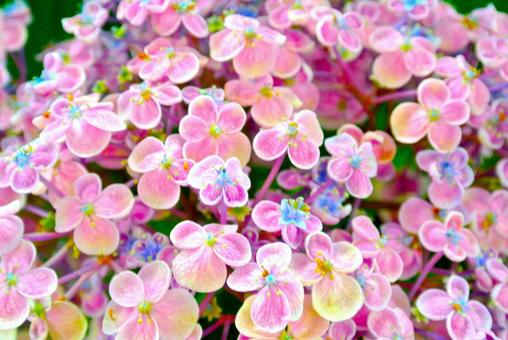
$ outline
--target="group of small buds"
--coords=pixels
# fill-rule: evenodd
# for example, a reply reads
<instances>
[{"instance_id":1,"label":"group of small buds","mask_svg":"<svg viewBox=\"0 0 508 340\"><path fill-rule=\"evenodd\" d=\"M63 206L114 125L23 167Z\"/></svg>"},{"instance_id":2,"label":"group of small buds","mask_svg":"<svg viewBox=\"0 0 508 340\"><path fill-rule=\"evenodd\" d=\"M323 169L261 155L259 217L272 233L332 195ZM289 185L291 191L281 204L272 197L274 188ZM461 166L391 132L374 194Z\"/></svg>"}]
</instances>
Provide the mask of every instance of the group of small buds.
<instances>
[{"instance_id":1,"label":"group of small buds","mask_svg":"<svg viewBox=\"0 0 508 340\"><path fill-rule=\"evenodd\" d=\"M74 340L87 339L151 340L236 339L288 340L409 339L508 339L508 15L489 5L465 16L440 0L90 0L83 3L78 15L61 20L68 39L43 51L41 75L27 80L24 47L31 18L29 7L20 0L13 0L0 9L0 339Z\"/></svg>"}]
</instances>

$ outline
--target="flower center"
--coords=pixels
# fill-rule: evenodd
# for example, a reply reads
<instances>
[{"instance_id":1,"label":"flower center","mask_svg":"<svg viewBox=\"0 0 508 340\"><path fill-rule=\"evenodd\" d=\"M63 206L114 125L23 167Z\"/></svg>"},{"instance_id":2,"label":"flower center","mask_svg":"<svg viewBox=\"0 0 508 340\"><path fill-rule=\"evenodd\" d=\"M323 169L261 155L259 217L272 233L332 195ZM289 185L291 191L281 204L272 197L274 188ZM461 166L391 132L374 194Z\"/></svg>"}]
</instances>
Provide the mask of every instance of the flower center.
<instances>
[{"instance_id":1,"label":"flower center","mask_svg":"<svg viewBox=\"0 0 508 340\"><path fill-rule=\"evenodd\" d=\"M288 125L288 135L291 137L295 137L298 133L298 123L291 121Z\"/></svg>"},{"instance_id":2,"label":"flower center","mask_svg":"<svg viewBox=\"0 0 508 340\"><path fill-rule=\"evenodd\" d=\"M451 229L446 232L446 236L450 242L454 245L458 245L459 241L461 240L461 236L458 234L456 230L452 229Z\"/></svg>"},{"instance_id":3,"label":"flower center","mask_svg":"<svg viewBox=\"0 0 508 340\"><path fill-rule=\"evenodd\" d=\"M45 319L45 308L40 302L34 301L34 304L31 311L33 314L42 319Z\"/></svg>"},{"instance_id":4,"label":"flower center","mask_svg":"<svg viewBox=\"0 0 508 340\"><path fill-rule=\"evenodd\" d=\"M161 164L162 168L166 169L166 170L170 168L172 164L172 160L166 155L164 155L162 161L161 159Z\"/></svg>"},{"instance_id":5,"label":"flower center","mask_svg":"<svg viewBox=\"0 0 508 340\"><path fill-rule=\"evenodd\" d=\"M385 247L388 242L388 237L385 235L381 235L377 242L376 247L380 249L385 248Z\"/></svg>"},{"instance_id":6,"label":"flower center","mask_svg":"<svg viewBox=\"0 0 508 340\"><path fill-rule=\"evenodd\" d=\"M350 164L353 168L358 169L360 168L362 162L362 158L358 155L353 155L350 160Z\"/></svg>"},{"instance_id":7,"label":"flower center","mask_svg":"<svg viewBox=\"0 0 508 340\"><path fill-rule=\"evenodd\" d=\"M233 183L233 181L227 172L226 168L225 167L221 167L221 168L216 169L218 176L215 183L222 187L224 187L227 185L232 185Z\"/></svg>"},{"instance_id":8,"label":"flower center","mask_svg":"<svg viewBox=\"0 0 508 340\"><path fill-rule=\"evenodd\" d=\"M425 4L426 2L426 0L404 0L403 3L404 8L406 11L410 11L414 9L416 6Z\"/></svg>"},{"instance_id":9,"label":"flower center","mask_svg":"<svg viewBox=\"0 0 508 340\"><path fill-rule=\"evenodd\" d=\"M87 216L91 216L94 212L95 210L93 204L89 203L81 207L81 212Z\"/></svg>"},{"instance_id":10,"label":"flower center","mask_svg":"<svg viewBox=\"0 0 508 340\"><path fill-rule=\"evenodd\" d=\"M255 29L250 27L246 29L245 29L244 33L244 37L248 40L252 42L254 40L258 38L259 38L259 36L255 30Z\"/></svg>"},{"instance_id":11,"label":"flower center","mask_svg":"<svg viewBox=\"0 0 508 340\"><path fill-rule=\"evenodd\" d=\"M165 49L166 57L169 59L173 59L171 58L175 57L176 53L174 49L175 48L169 47Z\"/></svg>"},{"instance_id":12,"label":"flower center","mask_svg":"<svg viewBox=\"0 0 508 340\"><path fill-rule=\"evenodd\" d=\"M307 226L305 222L308 217L310 213L310 207L303 202L303 197L299 197L296 199L284 199L281 201L281 205L280 209L281 215L279 219L279 224L288 225L293 225L301 229L306 230Z\"/></svg>"},{"instance_id":13,"label":"flower center","mask_svg":"<svg viewBox=\"0 0 508 340\"><path fill-rule=\"evenodd\" d=\"M205 241L205 244L210 247L212 247L217 243L217 239L216 238L213 234L209 232Z\"/></svg>"},{"instance_id":14,"label":"flower center","mask_svg":"<svg viewBox=\"0 0 508 340\"><path fill-rule=\"evenodd\" d=\"M431 122L435 122L439 120L440 118L440 111L438 109L434 108L428 111L428 115L429 119Z\"/></svg>"},{"instance_id":15,"label":"flower center","mask_svg":"<svg viewBox=\"0 0 508 340\"><path fill-rule=\"evenodd\" d=\"M73 119L77 119L81 118L82 113L79 107L75 105L70 105L68 112L68 114L69 118Z\"/></svg>"},{"instance_id":16,"label":"flower center","mask_svg":"<svg viewBox=\"0 0 508 340\"><path fill-rule=\"evenodd\" d=\"M212 137L217 138L221 135L222 131L222 129L215 123L214 123L210 126L210 130L209 131Z\"/></svg>"},{"instance_id":17,"label":"flower center","mask_svg":"<svg viewBox=\"0 0 508 340\"><path fill-rule=\"evenodd\" d=\"M13 160L18 167L18 168L23 169L31 165L32 150L31 146L29 146L19 150L15 155L13 159Z\"/></svg>"},{"instance_id":18,"label":"flower center","mask_svg":"<svg viewBox=\"0 0 508 340\"><path fill-rule=\"evenodd\" d=\"M149 314L152 308L152 303L149 302L145 300L146 301L141 302L138 306L138 311L142 314Z\"/></svg>"},{"instance_id":19,"label":"flower center","mask_svg":"<svg viewBox=\"0 0 508 340\"><path fill-rule=\"evenodd\" d=\"M485 215L483 220L481 224L481 227L486 230L490 229L490 227L496 224L497 224L497 217L494 213L490 212Z\"/></svg>"},{"instance_id":20,"label":"flower center","mask_svg":"<svg viewBox=\"0 0 508 340\"><path fill-rule=\"evenodd\" d=\"M333 279L333 274L332 276L333 269L333 265L330 261L323 258L317 258L315 259L316 267L315 271L322 276L326 276L326 275L330 274L332 279Z\"/></svg>"},{"instance_id":21,"label":"flower center","mask_svg":"<svg viewBox=\"0 0 508 340\"><path fill-rule=\"evenodd\" d=\"M358 283L362 289L365 287L366 281L365 276L363 274L359 274L356 278L356 279Z\"/></svg>"},{"instance_id":22,"label":"flower center","mask_svg":"<svg viewBox=\"0 0 508 340\"><path fill-rule=\"evenodd\" d=\"M186 13L191 11L196 8L196 4L195 1L181 0L177 2L179 3L174 4L173 7L174 10L179 13Z\"/></svg>"},{"instance_id":23,"label":"flower center","mask_svg":"<svg viewBox=\"0 0 508 340\"><path fill-rule=\"evenodd\" d=\"M454 300L452 303L452 308L457 312L461 314L463 314L467 313L468 308L467 306L467 302L466 300L462 298L463 299Z\"/></svg>"},{"instance_id":24,"label":"flower center","mask_svg":"<svg viewBox=\"0 0 508 340\"><path fill-rule=\"evenodd\" d=\"M12 287L16 286L18 282L18 278L15 274L11 273L7 273L6 278L7 285L10 287Z\"/></svg>"},{"instance_id":25,"label":"flower center","mask_svg":"<svg viewBox=\"0 0 508 340\"><path fill-rule=\"evenodd\" d=\"M455 177L457 173L454 168L454 166L451 162L447 161L444 161L439 164L439 170L441 178L449 182L454 182Z\"/></svg>"},{"instance_id":26,"label":"flower center","mask_svg":"<svg viewBox=\"0 0 508 340\"><path fill-rule=\"evenodd\" d=\"M287 331L283 331L279 338L279 340L292 340L294 339L293 336L290 335Z\"/></svg>"},{"instance_id":27,"label":"flower center","mask_svg":"<svg viewBox=\"0 0 508 340\"><path fill-rule=\"evenodd\" d=\"M462 23L466 29L471 30L477 29L479 25L477 21L468 16L464 16L463 20L462 18Z\"/></svg>"},{"instance_id":28,"label":"flower center","mask_svg":"<svg viewBox=\"0 0 508 340\"><path fill-rule=\"evenodd\" d=\"M272 98L273 94L272 88L267 86L263 86L259 91L260 95L266 98Z\"/></svg>"}]
</instances>

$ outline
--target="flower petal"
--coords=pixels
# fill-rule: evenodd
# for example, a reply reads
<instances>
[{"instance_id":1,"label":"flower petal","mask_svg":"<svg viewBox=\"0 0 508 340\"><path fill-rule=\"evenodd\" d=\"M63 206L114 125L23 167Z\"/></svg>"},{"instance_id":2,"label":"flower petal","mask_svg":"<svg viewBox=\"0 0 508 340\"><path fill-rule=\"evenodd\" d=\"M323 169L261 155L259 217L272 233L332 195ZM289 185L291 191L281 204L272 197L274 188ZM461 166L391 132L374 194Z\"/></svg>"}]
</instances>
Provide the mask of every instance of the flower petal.
<instances>
[{"instance_id":1,"label":"flower petal","mask_svg":"<svg viewBox=\"0 0 508 340\"><path fill-rule=\"evenodd\" d=\"M252 304L251 311L251 317L255 325L262 330L268 332L273 333L278 332L285 328L290 319L291 313L289 302L285 294L278 293L277 289L265 287L257 294Z\"/></svg>"},{"instance_id":2,"label":"flower petal","mask_svg":"<svg viewBox=\"0 0 508 340\"><path fill-rule=\"evenodd\" d=\"M123 307L134 307L141 303L144 297L144 291L143 282L138 275L130 271L124 271L114 276L111 281L109 287L109 293L113 301L117 303Z\"/></svg>"},{"instance_id":3,"label":"flower petal","mask_svg":"<svg viewBox=\"0 0 508 340\"><path fill-rule=\"evenodd\" d=\"M429 126L429 120L427 112L419 105L415 103L402 103L395 108L390 117L390 125L395 139L403 143L412 144L423 138L427 133Z\"/></svg>"},{"instance_id":4,"label":"flower petal","mask_svg":"<svg viewBox=\"0 0 508 340\"><path fill-rule=\"evenodd\" d=\"M16 289L9 289L11 290L6 290L0 294L0 304L3 308L0 308L0 328L3 330L14 329L22 325L29 316L30 310L29 304L27 298L18 293Z\"/></svg>"},{"instance_id":5,"label":"flower petal","mask_svg":"<svg viewBox=\"0 0 508 340\"><path fill-rule=\"evenodd\" d=\"M449 314L453 311L452 304L451 305L452 300L445 291L438 289L428 289L421 294L418 298L416 302L416 306L421 313L428 319L437 321L446 319Z\"/></svg>"},{"instance_id":6,"label":"flower petal","mask_svg":"<svg viewBox=\"0 0 508 340\"><path fill-rule=\"evenodd\" d=\"M138 275L143 284L144 290L144 299L152 303L156 303L165 295L168 290L170 284L171 278L171 270L165 262L159 261L156 261L145 264L138 273Z\"/></svg>"},{"instance_id":7,"label":"flower petal","mask_svg":"<svg viewBox=\"0 0 508 340\"><path fill-rule=\"evenodd\" d=\"M225 263L230 266L235 267L242 266L246 264L250 261L252 256L250 244L246 237L240 234L236 233L229 234L225 234L218 237L217 242L214 247L214 251L217 256Z\"/></svg>"},{"instance_id":8,"label":"flower petal","mask_svg":"<svg viewBox=\"0 0 508 340\"><path fill-rule=\"evenodd\" d=\"M57 287L57 276L54 270L47 268L36 268L31 270L26 273L19 276L19 281L16 287L21 294L29 298L38 299L49 296L55 292Z\"/></svg>"},{"instance_id":9,"label":"flower petal","mask_svg":"<svg viewBox=\"0 0 508 340\"><path fill-rule=\"evenodd\" d=\"M74 231L74 241L78 249L82 252L88 255L107 255L112 253L117 249L119 242L119 232L115 224L108 220L100 218L96 218L92 220L86 219L81 222Z\"/></svg>"},{"instance_id":10,"label":"flower petal","mask_svg":"<svg viewBox=\"0 0 508 340\"><path fill-rule=\"evenodd\" d=\"M169 171L162 169L157 169L144 174L140 179L138 185L138 193L142 201L148 206L155 209L169 209L176 205L180 196L180 186L173 181L173 180Z\"/></svg>"}]
</instances>

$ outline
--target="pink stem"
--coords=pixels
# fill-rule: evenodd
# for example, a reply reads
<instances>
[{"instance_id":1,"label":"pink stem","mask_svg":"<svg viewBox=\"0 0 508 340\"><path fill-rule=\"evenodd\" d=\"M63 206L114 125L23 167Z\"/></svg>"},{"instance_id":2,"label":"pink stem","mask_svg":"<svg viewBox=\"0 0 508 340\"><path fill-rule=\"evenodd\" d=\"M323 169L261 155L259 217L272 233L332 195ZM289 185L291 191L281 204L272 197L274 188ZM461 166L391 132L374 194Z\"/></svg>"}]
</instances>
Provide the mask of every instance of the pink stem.
<instances>
[{"instance_id":1,"label":"pink stem","mask_svg":"<svg viewBox=\"0 0 508 340\"><path fill-rule=\"evenodd\" d=\"M231 326L231 321L226 321L223 328L223 332L221 338L221 340L227 340L228 338L229 331Z\"/></svg>"},{"instance_id":2,"label":"pink stem","mask_svg":"<svg viewBox=\"0 0 508 340\"><path fill-rule=\"evenodd\" d=\"M45 210L36 206L30 204L26 204L28 205L25 205L24 210L33 214L40 217L45 218L48 216L48 212Z\"/></svg>"},{"instance_id":3,"label":"pink stem","mask_svg":"<svg viewBox=\"0 0 508 340\"><path fill-rule=\"evenodd\" d=\"M32 242L40 242L52 240L68 236L71 233L46 232L38 232L34 233L25 234L23 239L25 239Z\"/></svg>"},{"instance_id":4,"label":"pink stem","mask_svg":"<svg viewBox=\"0 0 508 340\"><path fill-rule=\"evenodd\" d=\"M215 331L216 330L224 323L224 319L219 319L213 324L209 327L203 331L202 337L204 338Z\"/></svg>"},{"instance_id":5,"label":"pink stem","mask_svg":"<svg viewBox=\"0 0 508 340\"><path fill-rule=\"evenodd\" d=\"M199 307L200 315L202 316L204 312L205 312L214 296L214 293L208 293L204 298L199 305Z\"/></svg>"},{"instance_id":6,"label":"pink stem","mask_svg":"<svg viewBox=\"0 0 508 340\"><path fill-rule=\"evenodd\" d=\"M279 171L285 158L285 154L277 159L275 161L273 164L269 174L260 190L259 190L257 194L253 205L262 200L268 191L275 178Z\"/></svg>"},{"instance_id":7,"label":"pink stem","mask_svg":"<svg viewBox=\"0 0 508 340\"><path fill-rule=\"evenodd\" d=\"M220 224L223 224L221 225L227 224L227 207L223 199L219 204L219 210Z\"/></svg>"},{"instance_id":8,"label":"pink stem","mask_svg":"<svg viewBox=\"0 0 508 340\"><path fill-rule=\"evenodd\" d=\"M68 300L72 299L79 290L84 283L95 273L93 272L89 272L87 273L82 275L69 289L65 294L65 298Z\"/></svg>"},{"instance_id":9,"label":"pink stem","mask_svg":"<svg viewBox=\"0 0 508 340\"><path fill-rule=\"evenodd\" d=\"M61 191L50 181L44 177L43 176L39 176L40 180L47 188L47 189L51 191L55 194L61 198L65 197L65 194Z\"/></svg>"},{"instance_id":10,"label":"pink stem","mask_svg":"<svg viewBox=\"0 0 508 340\"><path fill-rule=\"evenodd\" d=\"M64 284L72 280L90 272L94 272L98 270L102 265L101 263L96 263L96 264L85 267L77 270L62 277L58 279L58 284Z\"/></svg>"},{"instance_id":11,"label":"pink stem","mask_svg":"<svg viewBox=\"0 0 508 340\"><path fill-rule=\"evenodd\" d=\"M438 252L433 255L427 263L420 274L420 275L415 283L412 287L410 291L408 296L410 301L413 299L421 285L424 281L428 274L434 267L441 258L443 256L443 252Z\"/></svg>"},{"instance_id":12,"label":"pink stem","mask_svg":"<svg viewBox=\"0 0 508 340\"><path fill-rule=\"evenodd\" d=\"M69 249L69 243L67 243L45 262L42 266L45 267L49 267L61 261L66 255Z\"/></svg>"},{"instance_id":13,"label":"pink stem","mask_svg":"<svg viewBox=\"0 0 508 340\"><path fill-rule=\"evenodd\" d=\"M374 104L380 104L385 102L403 99L411 98L416 96L417 94L417 90L411 89L413 90L408 90L396 92L381 96L377 97L374 101Z\"/></svg>"}]
</instances>

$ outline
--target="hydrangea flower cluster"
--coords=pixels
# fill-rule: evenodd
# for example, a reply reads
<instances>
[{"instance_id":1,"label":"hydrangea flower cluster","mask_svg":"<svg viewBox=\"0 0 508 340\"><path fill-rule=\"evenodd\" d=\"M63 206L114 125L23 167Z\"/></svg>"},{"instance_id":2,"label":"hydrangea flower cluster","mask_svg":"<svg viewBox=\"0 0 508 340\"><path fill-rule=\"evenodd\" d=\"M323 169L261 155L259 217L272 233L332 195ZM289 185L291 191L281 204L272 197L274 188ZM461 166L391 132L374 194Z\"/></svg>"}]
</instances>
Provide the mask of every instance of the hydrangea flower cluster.
<instances>
[{"instance_id":1,"label":"hydrangea flower cluster","mask_svg":"<svg viewBox=\"0 0 508 340\"><path fill-rule=\"evenodd\" d=\"M74 340L87 339L185 340L212 339L334 340L343 339L508 339L508 16L489 6L464 15L440 0L333 1L321 0L85 0L79 13L61 21L70 38L43 51L41 74L28 80L23 48L31 19L30 8L19 0L0 7L0 339Z\"/></svg>"}]
</instances>

